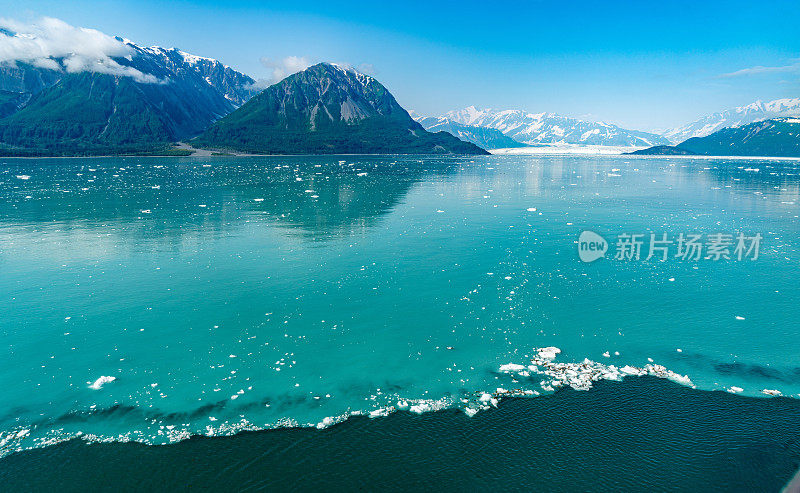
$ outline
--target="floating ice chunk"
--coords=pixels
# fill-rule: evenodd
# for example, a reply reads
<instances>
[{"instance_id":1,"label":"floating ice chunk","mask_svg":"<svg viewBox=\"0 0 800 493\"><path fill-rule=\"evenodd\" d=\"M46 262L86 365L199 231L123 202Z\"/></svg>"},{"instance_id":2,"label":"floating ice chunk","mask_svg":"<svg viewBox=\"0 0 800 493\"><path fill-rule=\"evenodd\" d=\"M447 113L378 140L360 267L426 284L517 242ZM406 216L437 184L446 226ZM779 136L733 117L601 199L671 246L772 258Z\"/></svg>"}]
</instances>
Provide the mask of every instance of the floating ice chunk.
<instances>
[{"instance_id":1,"label":"floating ice chunk","mask_svg":"<svg viewBox=\"0 0 800 493\"><path fill-rule=\"evenodd\" d=\"M538 353L541 358L550 359L554 359L557 355L561 353L560 349L556 347L545 347L538 349Z\"/></svg>"},{"instance_id":2,"label":"floating ice chunk","mask_svg":"<svg viewBox=\"0 0 800 493\"><path fill-rule=\"evenodd\" d=\"M734 394L743 392L744 389L740 387L736 386L731 386L731 387L727 389L727 391Z\"/></svg>"},{"instance_id":3,"label":"floating ice chunk","mask_svg":"<svg viewBox=\"0 0 800 493\"><path fill-rule=\"evenodd\" d=\"M256 202L263 202L264 200L264 198L254 198L253 200Z\"/></svg>"},{"instance_id":4,"label":"floating ice chunk","mask_svg":"<svg viewBox=\"0 0 800 493\"><path fill-rule=\"evenodd\" d=\"M636 367L628 365L618 369L615 365L606 365L585 358L581 363L565 363L555 361L556 355L561 352L557 347L535 348L536 355L531 361L532 365L521 371L518 365L503 365L507 369L516 376L530 376L529 370L550 377L540 382L542 389L549 392L557 388L567 386L576 390L589 390L597 380L619 380L626 376L637 376L650 375L671 380L684 385L693 386L692 382L688 376L678 374L660 365L650 363L643 367ZM506 390L499 387L494 396L511 395L539 395L535 391L517 390ZM483 403L491 402L492 395L483 394L479 400Z\"/></svg>"},{"instance_id":5,"label":"floating ice chunk","mask_svg":"<svg viewBox=\"0 0 800 493\"><path fill-rule=\"evenodd\" d=\"M433 408L429 403L425 402L421 402L419 403L414 405L409 408L410 411L417 414L420 414L433 410Z\"/></svg>"},{"instance_id":6,"label":"floating ice chunk","mask_svg":"<svg viewBox=\"0 0 800 493\"><path fill-rule=\"evenodd\" d=\"M16 175L16 178L22 180L29 180L30 178L30 176L28 175Z\"/></svg>"},{"instance_id":7,"label":"floating ice chunk","mask_svg":"<svg viewBox=\"0 0 800 493\"><path fill-rule=\"evenodd\" d=\"M516 371L521 371L526 369L527 368L523 365L509 363L501 366L500 366L499 370L503 372Z\"/></svg>"},{"instance_id":8,"label":"floating ice chunk","mask_svg":"<svg viewBox=\"0 0 800 493\"><path fill-rule=\"evenodd\" d=\"M766 395L775 396L781 396L782 392L778 390L770 389L763 389L761 392Z\"/></svg>"},{"instance_id":9,"label":"floating ice chunk","mask_svg":"<svg viewBox=\"0 0 800 493\"><path fill-rule=\"evenodd\" d=\"M739 320L745 320L745 317L739 316L738 315L734 317L736 318L734 319Z\"/></svg>"},{"instance_id":10,"label":"floating ice chunk","mask_svg":"<svg viewBox=\"0 0 800 493\"><path fill-rule=\"evenodd\" d=\"M372 418L380 417L384 417L388 416L390 412L390 408L381 408L374 410L369 413L369 417Z\"/></svg>"},{"instance_id":11,"label":"floating ice chunk","mask_svg":"<svg viewBox=\"0 0 800 493\"><path fill-rule=\"evenodd\" d=\"M480 402L487 403L492 400L492 395L488 393L483 393L479 399Z\"/></svg>"},{"instance_id":12,"label":"floating ice chunk","mask_svg":"<svg viewBox=\"0 0 800 493\"><path fill-rule=\"evenodd\" d=\"M526 211L531 212L535 212L537 209L534 207L529 207L531 208L527 208Z\"/></svg>"},{"instance_id":13,"label":"floating ice chunk","mask_svg":"<svg viewBox=\"0 0 800 493\"><path fill-rule=\"evenodd\" d=\"M471 407L468 407L464 409L465 414L469 417L471 417L478 413L479 410Z\"/></svg>"},{"instance_id":14,"label":"floating ice chunk","mask_svg":"<svg viewBox=\"0 0 800 493\"><path fill-rule=\"evenodd\" d=\"M611 352L607 351L602 354L603 357L610 358L610 353Z\"/></svg>"},{"instance_id":15,"label":"floating ice chunk","mask_svg":"<svg viewBox=\"0 0 800 493\"><path fill-rule=\"evenodd\" d=\"M105 384L115 381L117 377L111 376L102 376L93 382L89 382L89 388L97 390L101 389Z\"/></svg>"},{"instance_id":16,"label":"floating ice chunk","mask_svg":"<svg viewBox=\"0 0 800 493\"><path fill-rule=\"evenodd\" d=\"M661 365L650 364L645 366L644 370L649 374L661 378L669 379L670 380L683 385L691 386L692 383L689 377L685 375L681 375L672 371Z\"/></svg>"}]
</instances>

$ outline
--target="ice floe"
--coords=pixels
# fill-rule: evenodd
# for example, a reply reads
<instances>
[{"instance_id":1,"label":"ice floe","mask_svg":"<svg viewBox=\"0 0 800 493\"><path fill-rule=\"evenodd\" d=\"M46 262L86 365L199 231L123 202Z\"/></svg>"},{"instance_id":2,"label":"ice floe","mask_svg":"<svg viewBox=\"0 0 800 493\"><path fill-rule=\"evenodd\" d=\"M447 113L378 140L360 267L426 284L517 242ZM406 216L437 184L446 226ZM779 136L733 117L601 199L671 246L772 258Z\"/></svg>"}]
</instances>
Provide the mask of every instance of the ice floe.
<instances>
[{"instance_id":1,"label":"ice floe","mask_svg":"<svg viewBox=\"0 0 800 493\"><path fill-rule=\"evenodd\" d=\"M89 388L96 390L100 389L106 384L115 381L117 377L111 376L101 376L93 382L86 382L89 384Z\"/></svg>"},{"instance_id":2,"label":"ice floe","mask_svg":"<svg viewBox=\"0 0 800 493\"><path fill-rule=\"evenodd\" d=\"M531 359L531 366L525 367L521 365L507 364L501 366L500 371L522 377L529 376L531 372L550 377L540 382L541 387L548 391L554 388L565 386L578 390L589 390L597 380L620 380L626 376L641 376L648 375L671 380L682 385L693 386L691 379L687 376L672 371L661 365L650 363L642 367L627 365L620 368L614 365L607 365L586 359L579 363L554 361L561 350L555 347L535 348L535 356Z\"/></svg>"}]
</instances>

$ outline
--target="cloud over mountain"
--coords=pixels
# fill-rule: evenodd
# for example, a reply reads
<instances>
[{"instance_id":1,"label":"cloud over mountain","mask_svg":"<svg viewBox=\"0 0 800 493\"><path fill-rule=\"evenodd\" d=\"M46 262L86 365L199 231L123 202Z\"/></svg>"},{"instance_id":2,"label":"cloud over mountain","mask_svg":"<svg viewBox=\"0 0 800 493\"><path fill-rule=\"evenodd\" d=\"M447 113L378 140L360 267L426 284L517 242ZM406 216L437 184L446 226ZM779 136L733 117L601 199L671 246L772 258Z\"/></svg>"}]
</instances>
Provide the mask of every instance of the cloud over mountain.
<instances>
[{"instance_id":1,"label":"cloud over mountain","mask_svg":"<svg viewBox=\"0 0 800 493\"><path fill-rule=\"evenodd\" d=\"M31 64L36 67L71 73L94 72L118 76L130 77L140 83L162 83L163 81L152 75L122 64L114 59L130 57L132 53L131 48L120 40L94 29L77 27L55 18L45 17L33 23L28 24L11 19L0 18L0 63L13 64L19 62Z\"/></svg>"},{"instance_id":2,"label":"cloud over mountain","mask_svg":"<svg viewBox=\"0 0 800 493\"><path fill-rule=\"evenodd\" d=\"M279 81L293 74L304 70L312 65L311 61L307 58L303 56L288 56L280 60L274 60L264 57L261 58L261 64L272 71L271 77L267 82L271 84Z\"/></svg>"}]
</instances>

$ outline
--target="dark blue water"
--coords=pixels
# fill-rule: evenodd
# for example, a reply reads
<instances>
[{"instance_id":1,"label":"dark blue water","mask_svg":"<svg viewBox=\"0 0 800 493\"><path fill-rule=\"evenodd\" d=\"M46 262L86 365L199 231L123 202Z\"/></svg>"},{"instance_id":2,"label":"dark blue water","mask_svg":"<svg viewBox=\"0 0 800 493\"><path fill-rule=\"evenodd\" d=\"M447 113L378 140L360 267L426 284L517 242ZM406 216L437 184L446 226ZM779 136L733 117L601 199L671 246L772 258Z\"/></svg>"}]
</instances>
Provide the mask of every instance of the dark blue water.
<instances>
[{"instance_id":1,"label":"dark blue water","mask_svg":"<svg viewBox=\"0 0 800 493\"><path fill-rule=\"evenodd\" d=\"M800 407L797 400L748 398L689 389L667 381L646 377L625 382L602 382L589 392L566 390L535 399L506 399L499 407L469 418L461 411L447 410L419 415L403 412L380 418L357 417L326 429L284 429L243 433L230 437L196 437L173 445L149 446L134 443L90 444L77 440L15 454L0 460L0 483L5 491L178 491L199 490L226 491L399 491L440 489L470 491L779 491L800 466Z\"/></svg>"}]
</instances>

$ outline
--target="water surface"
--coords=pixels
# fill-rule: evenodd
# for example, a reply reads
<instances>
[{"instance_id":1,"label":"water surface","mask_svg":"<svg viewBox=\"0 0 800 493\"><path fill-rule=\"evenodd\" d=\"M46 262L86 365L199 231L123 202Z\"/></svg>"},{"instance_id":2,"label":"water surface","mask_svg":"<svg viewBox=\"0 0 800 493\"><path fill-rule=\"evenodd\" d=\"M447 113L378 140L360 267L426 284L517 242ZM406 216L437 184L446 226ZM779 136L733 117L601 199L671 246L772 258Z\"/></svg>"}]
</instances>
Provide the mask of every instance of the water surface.
<instances>
[{"instance_id":1,"label":"water surface","mask_svg":"<svg viewBox=\"0 0 800 493\"><path fill-rule=\"evenodd\" d=\"M524 369L542 346L560 347L556 361L637 367L658 363L703 390L741 389L741 395L765 397L764 389L795 397L800 393L798 249L800 164L795 161L610 157L525 157L435 158L330 156L196 159L150 158L7 160L0 163L0 444L3 453L75 437L154 444L252 429L292 426L328 426L358 412L382 415L398 409L420 412L445 408L475 412L492 406L483 394L509 388L518 393L549 393L549 376ZM758 260L623 261L606 258L590 264L578 260L576 239L587 228L613 242L618 234L762 234Z\"/></svg>"}]
</instances>

